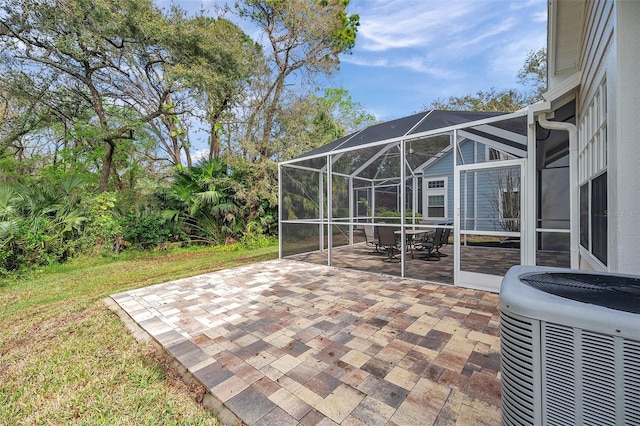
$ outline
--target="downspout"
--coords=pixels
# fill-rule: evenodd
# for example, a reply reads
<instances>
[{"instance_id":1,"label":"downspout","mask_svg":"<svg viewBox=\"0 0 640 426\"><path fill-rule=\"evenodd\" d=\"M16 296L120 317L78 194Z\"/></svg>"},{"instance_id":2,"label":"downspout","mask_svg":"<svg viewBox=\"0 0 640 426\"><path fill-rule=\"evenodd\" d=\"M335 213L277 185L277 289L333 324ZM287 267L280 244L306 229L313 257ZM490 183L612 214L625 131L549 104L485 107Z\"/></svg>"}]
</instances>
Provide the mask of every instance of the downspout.
<instances>
[{"instance_id":1,"label":"downspout","mask_svg":"<svg viewBox=\"0 0 640 426\"><path fill-rule=\"evenodd\" d=\"M570 180L569 184L570 190L570 246L571 268L575 269L579 269L579 235L578 231L579 217L579 202L577 194L578 183L578 151L577 128L574 124L563 122L556 122L548 121L545 113L538 114L538 122L544 129L551 130L567 131L569 134L569 164Z\"/></svg>"}]
</instances>

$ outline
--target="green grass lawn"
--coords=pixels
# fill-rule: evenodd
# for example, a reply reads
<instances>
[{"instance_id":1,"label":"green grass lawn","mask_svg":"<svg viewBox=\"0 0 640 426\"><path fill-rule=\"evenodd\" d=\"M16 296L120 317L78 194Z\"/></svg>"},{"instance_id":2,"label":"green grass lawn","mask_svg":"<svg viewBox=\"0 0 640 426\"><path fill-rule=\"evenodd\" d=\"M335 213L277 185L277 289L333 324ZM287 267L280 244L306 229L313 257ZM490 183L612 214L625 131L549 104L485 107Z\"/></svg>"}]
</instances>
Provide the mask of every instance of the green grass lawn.
<instances>
[{"instance_id":1,"label":"green grass lawn","mask_svg":"<svg viewBox=\"0 0 640 426\"><path fill-rule=\"evenodd\" d=\"M102 424L106 425L139 424L218 424L217 418L197 403L204 396L204 389L198 384L185 385L156 353L151 345L136 342L116 315L103 305L103 299L109 295L136 288L277 257L277 245L262 249L231 251L227 249L206 248L156 253L132 253L118 259L87 258L33 272L28 276L0 282L0 424Z\"/></svg>"}]
</instances>

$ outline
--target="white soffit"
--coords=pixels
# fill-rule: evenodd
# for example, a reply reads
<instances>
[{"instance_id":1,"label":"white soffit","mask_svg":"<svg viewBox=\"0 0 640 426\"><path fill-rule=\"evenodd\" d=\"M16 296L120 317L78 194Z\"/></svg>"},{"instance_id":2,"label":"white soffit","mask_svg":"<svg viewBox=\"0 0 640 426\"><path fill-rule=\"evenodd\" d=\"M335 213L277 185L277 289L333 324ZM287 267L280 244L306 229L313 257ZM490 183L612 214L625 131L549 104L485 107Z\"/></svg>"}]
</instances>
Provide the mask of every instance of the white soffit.
<instances>
[{"instance_id":1,"label":"white soffit","mask_svg":"<svg viewBox=\"0 0 640 426\"><path fill-rule=\"evenodd\" d=\"M557 1L553 2L555 9L555 24L553 29L554 39L554 75L573 69L577 70L579 53L579 40L582 33L582 26L584 6L584 2L579 0L572 1Z\"/></svg>"}]
</instances>

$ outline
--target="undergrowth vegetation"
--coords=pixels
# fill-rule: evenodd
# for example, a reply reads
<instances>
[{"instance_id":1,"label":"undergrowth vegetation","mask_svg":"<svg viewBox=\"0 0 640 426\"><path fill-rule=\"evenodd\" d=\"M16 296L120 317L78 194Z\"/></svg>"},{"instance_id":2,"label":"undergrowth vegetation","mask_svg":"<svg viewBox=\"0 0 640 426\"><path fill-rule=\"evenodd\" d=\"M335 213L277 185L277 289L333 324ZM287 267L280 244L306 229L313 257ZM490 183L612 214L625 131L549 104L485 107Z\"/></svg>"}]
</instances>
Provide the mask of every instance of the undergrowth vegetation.
<instances>
[{"instance_id":1,"label":"undergrowth vegetation","mask_svg":"<svg viewBox=\"0 0 640 426\"><path fill-rule=\"evenodd\" d=\"M89 182L76 175L62 176L57 179L52 178L53 173L44 173L38 177L24 177L0 184L0 278L14 271L62 262L80 254L89 254L106 256L117 255L128 249L163 250L173 246L206 245L224 245L240 242L247 248L263 247L272 243L277 231L276 205L272 195L267 198L252 192L250 188L253 177L250 168L231 168L219 160L212 160L190 168L176 167L172 181L165 186L141 188L134 194L127 192L95 192Z\"/></svg>"}]
</instances>

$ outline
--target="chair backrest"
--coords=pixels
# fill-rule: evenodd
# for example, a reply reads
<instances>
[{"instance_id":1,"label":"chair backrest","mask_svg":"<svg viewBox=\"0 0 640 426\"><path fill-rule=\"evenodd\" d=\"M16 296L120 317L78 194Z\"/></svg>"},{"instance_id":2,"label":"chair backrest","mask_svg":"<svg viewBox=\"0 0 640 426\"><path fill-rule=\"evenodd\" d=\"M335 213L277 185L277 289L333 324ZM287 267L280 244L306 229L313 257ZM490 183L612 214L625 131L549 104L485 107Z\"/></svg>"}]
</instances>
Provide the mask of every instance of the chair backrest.
<instances>
[{"instance_id":1,"label":"chair backrest","mask_svg":"<svg viewBox=\"0 0 640 426\"><path fill-rule=\"evenodd\" d=\"M392 227L383 226L378 228L378 232L379 244L386 247L392 247L397 245L395 236L394 231Z\"/></svg>"},{"instance_id":2,"label":"chair backrest","mask_svg":"<svg viewBox=\"0 0 640 426\"><path fill-rule=\"evenodd\" d=\"M374 229L373 225L363 225L365 236L367 242L372 242L376 240Z\"/></svg>"},{"instance_id":3,"label":"chair backrest","mask_svg":"<svg viewBox=\"0 0 640 426\"><path fill-rule=\"evenodd\" d=\"M451 230L450 228L446 228L443 233L442 236L442 244L440 244L444 246L448 245Z\"/></svg>"},{"instance_id":4,"label":"chair backrest","mask_svg":"<svg viewBox=\"0 0 640 426\"><path fill-rule=\"evenodd\" d=\"M442 245L443 236L444 230L445 229L441 227L437 227L434 234L433 239L433 244L434 246L438 246Z\"/></svg>"}]
</instances>

